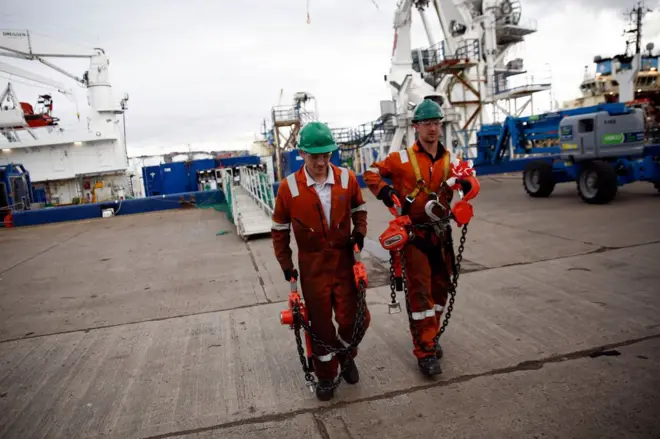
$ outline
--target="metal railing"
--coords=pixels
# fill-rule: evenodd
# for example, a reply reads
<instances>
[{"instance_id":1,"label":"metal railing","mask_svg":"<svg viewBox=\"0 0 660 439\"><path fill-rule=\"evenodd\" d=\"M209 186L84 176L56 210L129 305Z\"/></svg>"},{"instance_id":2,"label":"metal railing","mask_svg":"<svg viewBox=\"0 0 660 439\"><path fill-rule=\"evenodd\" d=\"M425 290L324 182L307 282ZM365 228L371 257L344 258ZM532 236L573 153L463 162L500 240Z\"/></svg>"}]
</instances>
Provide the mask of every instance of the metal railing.
<instances>
[{"instance_id":1,"label":"metal railing","mask_svg":"<svg viewBox=\"0 0 660 439\"><path fill-rule=\"evenodd\" d=\"M236 225L237 217L237 213L236 211L237 207L234 201L234 194L232 189L234 180L233 171L230 167L227 169L221 169L222 180L221 185L223 192L225 195L226 201L229 207L229 220Z\"/></svg>"},{"instance_id":2,"label":"metal railing","mask_svg":"<svg viewBox=\"0 0 660 439\"><path fill-rule=\"evenodd\" d=\"M272 118L274 123L282 122L284 123L298 121L304 124L309 122L315 120L315 115L304 107L302 106L277 106L272 108Z\"/></svg>"},{"instance_id":3,"label":"metal railing","mask_svg":"<svg viewBox=\"0 0 660 439\"><path fill-rule=\"evenodd\" d=\"M457 60L462 60L475 61L480 59L481 53L481 47L478 39L467 39L460 42L453 54L448 51L444 41L425 49L417 50L413 50L412 54L413 60L413 65L416 71L420 71L420 60L424 70L432 69L440 64L444 61Z\"/></svg>"},{"instance_id":4,"label":"metal railing","mask_svg":"<svg viewBox=\"0 0 660 439\"><path fill-rule=\"evenodd\" d=\"M274 209L274 196L271 182L269 176L265 173L253 168L239 167L240 184L251 197L268 215L272 217Z\"/></svg>"}]
</instances>

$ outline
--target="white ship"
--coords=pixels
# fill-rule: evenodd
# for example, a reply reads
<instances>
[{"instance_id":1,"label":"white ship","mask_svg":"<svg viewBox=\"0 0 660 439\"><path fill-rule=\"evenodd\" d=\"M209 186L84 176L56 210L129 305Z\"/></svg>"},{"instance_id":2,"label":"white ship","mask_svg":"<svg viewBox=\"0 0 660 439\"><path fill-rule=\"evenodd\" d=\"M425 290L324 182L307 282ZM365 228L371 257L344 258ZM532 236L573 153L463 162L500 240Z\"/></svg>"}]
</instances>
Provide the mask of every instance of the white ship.
<instances>
[{"instance_id":1,"label":"white ship","mask_svg":"<svg viewBox=\"0 0 660 439\"><path fill-rule=\"evenodd\" d=\"M38 200L50 205L62 205L104 201L114 199L122 199L132 193L131 182L126 173L128 166L124 125L121 116L126 109L127 95L118 103L114 100L109 77L109 60L104 50L100 48L81 50L64 44L54 43L45 38L25 30L2 30L0 36L0 72L55 88L59 93L72 95L66 86L2 60L9 58L38 62L55 70L87 89L88 116L72 127L62 127L52 113L54 96L48 94L39 96L36 108L27 102L21 102L16 95L10 79L5 86L0 101L0 164L17 163L23 165L30 174ZM87 58L90 62L88 70L79 77L66 71L50 61L49 58Z\"/></svg>"},{"instance_id":2,"label":"white ship","mask_svg":"<svg viewBox=\"0 0 660 439\"><path fill-rule=\"evenodd\" d=\"M586 65L584 78L580 85L581 96L563 103L563 108L575 108L586 107L602 103L621 102L644 109L646 116L646 133L649 140L653 142L660 141L660 74L659 70L660 54L654 51L655 47L653 42L648 42L642 51L642 21L645 13L650 11L640 3L629 12L631 25L626 32L631 37L627 40L625 52L612 56L595 56L593 61L596 67L595 74L590 74Z\"/></svg>"}]
</instances>

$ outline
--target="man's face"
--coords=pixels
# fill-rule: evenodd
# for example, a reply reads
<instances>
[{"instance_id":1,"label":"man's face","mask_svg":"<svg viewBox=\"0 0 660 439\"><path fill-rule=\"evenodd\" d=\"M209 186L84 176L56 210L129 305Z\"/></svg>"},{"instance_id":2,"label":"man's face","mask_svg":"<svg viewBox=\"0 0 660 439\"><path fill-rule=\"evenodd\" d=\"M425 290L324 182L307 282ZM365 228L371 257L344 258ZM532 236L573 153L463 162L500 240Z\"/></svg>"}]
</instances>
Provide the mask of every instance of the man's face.
<instances>
[{"instance_id":1,"label":"man's face","mask_svg":"<svg viewBox=\"0 0 660 439\"><path fill-rule=\"evenodd\" d=\"M427 120L419 122L413 125L417 132L420 140L426 143L434 143L438 141L441 134L441 129L440 131L441 124L439 118L434 120Z\"/></svg>"},{"instance_id":2,"label":"man's face","mask_svg":"<svg viewBox=\"0 0 660 439\"><path fill-rule=\"evenodd\" d=\"M310 172L320 176L327 174L330 160L331 156L331 153L317 154L310 154L300 150L300 155L301 155L307 168Z\"/></svg>"}]
</instances>

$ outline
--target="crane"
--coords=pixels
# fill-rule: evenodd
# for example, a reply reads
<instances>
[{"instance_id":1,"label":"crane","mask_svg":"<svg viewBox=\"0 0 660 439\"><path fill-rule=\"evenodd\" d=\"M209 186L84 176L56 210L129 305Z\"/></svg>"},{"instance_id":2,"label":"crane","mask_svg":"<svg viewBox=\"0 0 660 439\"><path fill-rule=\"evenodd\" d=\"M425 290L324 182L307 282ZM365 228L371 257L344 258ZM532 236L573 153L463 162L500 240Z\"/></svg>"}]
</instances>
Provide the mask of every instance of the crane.
<instances>
[{"instance_id":1,"label":"crane","mask_svg":"<svg viewBox=\"0 0 660 439\"><path fill-rule=\"evenodd\" d=\"M501 101L525 97L529 98L523 107L514 111L519 115L529 104L533 93L550 89L549 83L529 84L514 89L508 88L507 78L524 73L521 60L515 60L505 64L505 57L513 46L523 41L524 36L536 31L534 26L520 24L521 6L519 0L399 0L394 18L394 38L390 70L385 79L391 90L395 108L397 127L389 151L396 151L414 142L414 133L411 127L412 111L424 98L434 99L442 105L445 116L443 123L444 138L449 149L455 146L467 149L476 143L476 132L489 116L485 110L491 108L493 120L499 112L512 113L501 105ZM413 8L417 9L430 46L423 49L411 49L411 29ZM432 6L444 38L439 43L435 39L432 27L433 21L426 15Z\"/></svg>"},{"instance_id":2,"label":"crane","mask_svg":"<svg viewBox=\"0 0 660 439\"><path fill-rule=\"evenodd\" d=\"M67 127L56 125L44 114L33 114L28 103L18 102L10 82L2 98L14 103L13 108L0 108L0 165L9 162L22 164L29 171L33 184L41 186L51 200L64 204L71 203L77 198L85 198L89 193L89 187L101 182L112 191L112 196L119 198L131 190L131 183L127 177L128 157L125 139L125 126L119 116L126 113L128 94L119 102L114 101L109 75L109 58L102 48L85 48L54 41L28 30L0 29L0 59L28 61L44 65L62 75L75 84L86 89L88 106L86 121ZM0 71L55 88L72 100L75 96L70 89L59 82L22 69L8 62L0 62ZM89 67L81 74L74 74L53 63L53 59L83 59L89 61ZM51 95L42 95L40 101L50 114L52 107Z\"/></svg>"},{"instance_id":3,"label":"crane","mask_svg":"<svg viewBox=\"0 0 660 439\"><path fill-rule=\"evenodd\" d=\"M115 130L113 125L116 121L116 116L124 111L113 102L112 89L109 79L109 60L104 50L100 48L85 49L72 46L62 43L52 42L27 30L0 30L0 57L36 61L48 67L73 80L76 84L87 88L90 111L89 122L89 129L98 137L107 137ZM0 61L0 71L46 85L54 87L70 99L74 99L71 89L58 82L20 68L8 63ZM71 73L54 64L46 58L75 58L90 59L89 69L81 77ZM0 128L7 128L12 126L11 121L15 122L16 112L0 117ZM128 100L126 95L123 100Z\"/></svg>"}]
</instances>

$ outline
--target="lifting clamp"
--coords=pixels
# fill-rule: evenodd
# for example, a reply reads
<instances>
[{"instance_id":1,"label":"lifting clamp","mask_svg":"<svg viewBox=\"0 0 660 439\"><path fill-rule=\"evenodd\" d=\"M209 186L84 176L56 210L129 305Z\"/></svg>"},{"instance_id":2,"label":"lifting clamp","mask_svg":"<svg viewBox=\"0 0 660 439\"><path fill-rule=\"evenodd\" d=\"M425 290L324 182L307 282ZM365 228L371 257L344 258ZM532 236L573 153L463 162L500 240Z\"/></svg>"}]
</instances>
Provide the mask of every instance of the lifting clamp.
<instances>
[{"instance_id":1,"label":"lifting clamp","mask_svg":"<svg viewBox=\"0 0 660 439\"><path fill-rule=\"evenodd\" d=\"M416 238L413 229L418 228L431 227L439 234L443 233L442 226L447 226L452 218L463 230L459 252L459 265L462 258L463 244L467 230L467 225L473 216L473 208L468 201L473 198L479 193L480 187L478 180L474 176L474 172L469 162L448 163L448 173L451 177L443 183L451 189L459 192L459 199L451 209L442 205L434 196L425 204L425 212L432 222L421 225L413 225L409 215L402 215L402 204L396 195L392 197L395 206L388 208L394 217L389 223L388 228L378 237L382 247L390 252L391 272L391 302L388 306L389 314L401 313L401 305L396 299L396 291L406 291L407 298L407 285L403 257L403 251L408 242ZM441 217L434 213L434 207L440 207L441 211L448 212L445 217ZM422 182L419 176L418 167L413 160L413 168L417 176L418 183ZM457 272L453 281L453 296L458 278ZM419 188L414 190L414 196L419 192ZM410 202L409 197L405 198Z\"/></svg>"}]
</instances>

